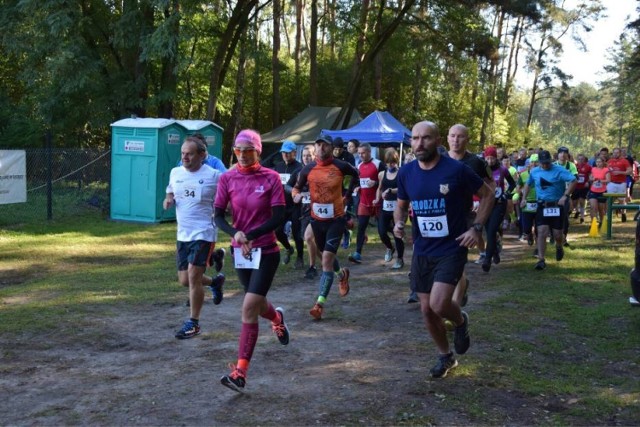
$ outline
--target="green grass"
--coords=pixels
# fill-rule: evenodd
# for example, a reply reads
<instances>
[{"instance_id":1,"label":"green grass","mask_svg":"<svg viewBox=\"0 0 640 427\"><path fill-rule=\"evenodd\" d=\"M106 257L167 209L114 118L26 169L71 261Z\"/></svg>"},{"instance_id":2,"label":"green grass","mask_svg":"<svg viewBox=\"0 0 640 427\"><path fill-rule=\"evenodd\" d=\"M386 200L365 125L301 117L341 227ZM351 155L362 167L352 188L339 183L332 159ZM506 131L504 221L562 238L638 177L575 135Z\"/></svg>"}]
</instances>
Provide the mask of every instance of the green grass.
<instances>
[{"instance_id":1,"label":"green grass","mask_svg":"<svg viewBox=\"0 0 640 427\"><path fill-rule=\"evenodd\" d=\"M560 265L551 260L543 273L534 271L529 248L513 262L503 263L488 275L471 277L472 283L480 277L490 278L477 292L484 297L473 305L472 334L476 350L467 355L451 381L466 382L469 393L451 393L440 403L444 407L464 411L474 424L492 424L504 422L500 414L487 410L487 397L498 390L518 402L541 401L549 404L549 412L540 415L540 424L605 424L620 418L624 424L636 424L640 418L640 383L638 374L640 359L640 310L629 306L629 273L633 263L634 223L615 223L613 241L582 237L575 242ZM142 225L105 221L95 212L72 218L50 221L28 222L0 231L0 334L7 337L19 334L26 336L45 335L82 325L87 316L112 316L116 307L146 304L171 304L184 300L184 290L176 285L173 259L175 248L175 223ZM411 407L397 415L396 423L404 425L430 424L433 420L413 415ZM227 274L227 289L238 289L238 283L235 274ZM220 245L228 246L229 237L220 232ZM431 343L423 344L420 353L432 352ZM41 340L38 346L46 346L46 340ZM368 244L378 244L374 237Z\"/></svg>"}]
</instances>

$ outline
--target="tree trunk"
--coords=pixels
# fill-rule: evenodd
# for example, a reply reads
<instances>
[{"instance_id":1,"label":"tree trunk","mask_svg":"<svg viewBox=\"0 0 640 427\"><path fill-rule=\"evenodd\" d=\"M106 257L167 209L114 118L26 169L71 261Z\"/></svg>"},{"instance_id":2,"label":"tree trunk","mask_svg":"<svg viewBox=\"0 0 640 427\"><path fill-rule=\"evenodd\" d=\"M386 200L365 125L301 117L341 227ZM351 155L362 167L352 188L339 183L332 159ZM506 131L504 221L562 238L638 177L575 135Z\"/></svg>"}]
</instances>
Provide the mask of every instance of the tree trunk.
<instances>
[{"instance_id":1,"label":"tree trunk","mask_svg":"<svg viewBox=\"0 0 640 427\"><path fill-rule=\"evenodd\" d=\"M273 35L272 58L272 127L275 128L280 124L280 74L279 65L280 35L281 0L272 0L273 8Z\"/></svg>"},{"instance_id":2,"label":"tree trunk","mask_svg":"<svg viewBox=\"0 0 640 427\"><path fill-rule=\"evenodd\" d=\"M302 89L301 78L301 67L300 63L301 45L302 30L303 24L302 18L303 2L302 0L296 0L295 10L296 14L296 28L295 35L294 58L294 87L295 93L300 94Z\"/></svg>"},{"instance_id":3,"label":"tree trunk","mask_svg":"<svg viewBox=\"0 0 640 427\"><path fill-rule=\"evenodd\" d=\"M317 0L311 0L311 14L310 35L309 58L310 64L309 87L309 104L312 106L316 106L318 102L318 87L317 89L318 81L317 56L317 43L318 17Z\"/></svg>"},{"instance_id":4,"label":"tree trunk","mask_svg":"<svg viewBox=\"0 0 640 427\"><path fill-rule=\"evenodd\" d=\"M215 121L216 110L219 90L222 86L237 44L240 36L248 24L248 18L253 8L258 4L258 0L246 0L237 2L233 10L232 14L222 35L215 54L211 69L209 85L209 95L206 118L211 121Z\"/></svg>"},{"instance_id":5,"label":"tree trunk","mask_svg":"<svg viewBox=\"0 0 640 427\"><path fill-rule=\"evenodd\" d=\"M160 102L158 106L158 117L169 118L174 118L174 107L173 100L175 96L177 87L177 76L176 71L178 64L178 48L180 27L179 10L179 5L178 0L173 0L170 7L165 8L164 13L165 20L170 20L170 26L171 30L169 33L171 49L175 53L162 59L162 66L160 88Z\"/></svg>"},{"instance_id":6,"label":"tree trunk","mask_svg":"<svg viewBox=\"0 0 640 427\"><path fill-rule=\"evenodd\" d=\"M229 165L233 161L231 148L235 135L241 130L243 105L244 104L245 74L245 70L247 55L247 42L246 37L242 37L239 48L238 67L235 84L236 90L231 115L231 122L225 131L225 136L224 141L228 141L228 143L222 145L222 158L229 158L230 160Z\"/></svg>"},{"instance_id":7,"label":"tree trunk","mask_svg":"<svg viewBox=\"0 0 640 427\"><path fill-rule=\"evenodd\" d=\"M347 128L357 102L359 95L363 77L366 70L372 66L374 58L381 50L385 44L391 37L401 22L407 12L414 4L416 0L408 0L400 10L391 23L382 29L380 36L375 38L371 48L365 53L351 82L349 92L344 105L333 124L331 129L336 129L341 122L341 129Z\"/></svg>"}]
</instances>

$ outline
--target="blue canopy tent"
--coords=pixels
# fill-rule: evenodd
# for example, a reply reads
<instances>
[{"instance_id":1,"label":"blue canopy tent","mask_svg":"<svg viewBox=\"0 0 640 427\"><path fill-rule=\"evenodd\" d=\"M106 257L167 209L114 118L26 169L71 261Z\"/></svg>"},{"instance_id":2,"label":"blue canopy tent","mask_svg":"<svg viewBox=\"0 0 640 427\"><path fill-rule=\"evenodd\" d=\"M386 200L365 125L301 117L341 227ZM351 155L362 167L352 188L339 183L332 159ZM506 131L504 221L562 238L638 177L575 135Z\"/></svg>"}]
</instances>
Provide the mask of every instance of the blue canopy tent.
<instances>
[{"instance_id":1,"label":"blue canopy tent","mask_svg":"<svg viewBox=\"0 0 640 427\"><path fill-rule=\"evenodd\" d=\"M333 138L340 137L346 142L352 139L356 139L361 143L368 143L372 145L385 144L399 144L401 154L404 144L410 144L411 131L407 128L388 112L382 111L374 111L357 124L350 128L342 130L336 130L322 129L321 134Z\"/></svg>"}]
</instances>

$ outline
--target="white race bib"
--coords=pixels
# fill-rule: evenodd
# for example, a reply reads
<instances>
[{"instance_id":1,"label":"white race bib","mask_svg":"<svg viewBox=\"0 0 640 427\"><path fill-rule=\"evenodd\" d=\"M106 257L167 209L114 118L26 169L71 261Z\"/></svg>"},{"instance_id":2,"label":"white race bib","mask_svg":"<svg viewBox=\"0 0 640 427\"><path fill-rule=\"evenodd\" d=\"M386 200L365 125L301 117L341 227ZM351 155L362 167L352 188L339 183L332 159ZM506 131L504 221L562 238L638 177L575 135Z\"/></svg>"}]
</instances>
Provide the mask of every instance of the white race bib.
<instances>
[{"instance_id":1,"label":"white race bib","mask_svg":"<svg viewBox=\"0 0 640 427\"><path fill-rule=\"evenodd\" d=\"M386 211L391 212L395 210L397 203L396 199L391 201L387 200L383 200L383 204L382 205L383 211Z\"/></svg>"},{"instance_id":2,"label":"white race bib","mask_svg":"<svg viewBox=\"0 0 640 427\"><path fill-rule=\"evenodd\" d=\"M291 176L291 174L285 173L280 173L279 176L280 174L281 183L284 185L286 185L289 180Z\"/></svg>"},{"instance_id":3,"label":"white race bib","mask_svg":"<svg viewBox=\"0 0 640 427\"><path fill-rule=\"evenodd\" d=\"M433 217L417 217L419 228L422 237L432 237L430 238L439 237L444 237L449 235L448 224L446 214L441 216Z\"/></svg>"},{"instance_id":4,"label":"white race bib","mask_svg":"<svg viewBox=\"0 0 640 427\"><path fill-rule=\"evenodd\" d=\"M360 187L363 188L371 188L375 186L375 181L372 180L368 178L360 178Z\"/></svg>"},{"instance_id":5,"label":"white race bib","mask_svg":"<svg viewBox=\"0 0 640 427\"><path fill-rule=\"evenodd\" d=\"M599 181L595 181L593 185L594 188L598 188L598 189L603 187L603 186L602 182L598 180Z\"/></svg>"},{"instance_id":6,"label":"white race bib","mask_svg":"<svg viewBox=\"0 0 640 427\"><path fill-rule=\"evenodd\" d=\"M543 216L546 217L559 217L560 215L560 208L558 207L549 207L543 209Z\"/></svg>"},{"instance_id":7,"label":"white race bib","mask_svg":"<svg viewBox=\"0 0 640 427\"><path fill-rule=\"evenodd\" d=\"M178 192L175 196L177 198L190 199L196 202L200 202L202 195L202 188L193 186L183 186Z\"/></svg>"},{"instance_id":8,"label":"white race bib","mask_svg":"<svg viewBox=\"0 0 640 427\"><path fill-rule=\"evenodd\" d=\"M501 197L503 193L503 191L502 187L498 186L495 189L495 197L496 199Z\"/></svg>"},{"instance_id":9,"label":"white race bib","mask_svg":"<svg viewBox=\"0 0 640 427\"><path fill-rule=\"evenodd\" d=\"M579 175L577 181L577 182L581 184L585 182L585 177L583 175Z\"/></svg>"},{"instance_id":10,"label":"white race bib","mask_svg":"<svg viewBox=\"0 0 640 427\"><path fill-rule=\"evenodd\" d=\"M329 219L334 217L334 209L333 204L328 203L330 204L313 203L312 208L314 213L318 218Z\"/></svg>"},{"instance_id":11,"label":"white race bib","mask_svg":"<svg viewBox=\"0 0 640 427\"><path fill-rule=\"evenodd\" d=\"M302 197L301 202L303 204L309 204L311 203L310 194L309 192L304 192L306 193L301 193Z\"/></svg>"},{"instance_id":12,"label":"white race bib","mask_svg":"<svg viewBox=\"0 0 640 427\"><path fill-rule=\"evenodd\" d=\"M236 269L259 269L261 257L261 248L253 248L250 253L246 258L242 252L242 248L234 248L234 265Z\"/></svg>"},{"instance_id":13,"label":"white race bib","mask_svg":"<svg viewBox=\"0 0 640 427\"><path fill-rule=\"evenodd\" d=\"M525 207L525 211L532 212L536 211L537 209L537 203L535 202L527 202Z\"/></svg>"}]
</instances>

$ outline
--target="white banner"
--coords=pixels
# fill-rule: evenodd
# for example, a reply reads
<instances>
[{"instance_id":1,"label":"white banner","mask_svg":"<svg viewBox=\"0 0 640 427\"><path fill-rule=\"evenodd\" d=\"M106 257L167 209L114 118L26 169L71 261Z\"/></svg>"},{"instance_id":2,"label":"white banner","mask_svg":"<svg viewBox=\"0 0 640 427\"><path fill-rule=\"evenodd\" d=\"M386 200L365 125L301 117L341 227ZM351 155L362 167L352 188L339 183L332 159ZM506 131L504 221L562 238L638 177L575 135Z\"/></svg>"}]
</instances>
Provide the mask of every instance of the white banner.
<instances>
[{"instance_id":1,"label":"white banner","mask_svg":"<svg viewBox=\"0 0 640 427\"><path fill-rule=\"evenodd\" d=\"M22 203L27 201L26 168L26 152L23 150L0 150L0 204Z\"/></svg>"}]
</instances>

